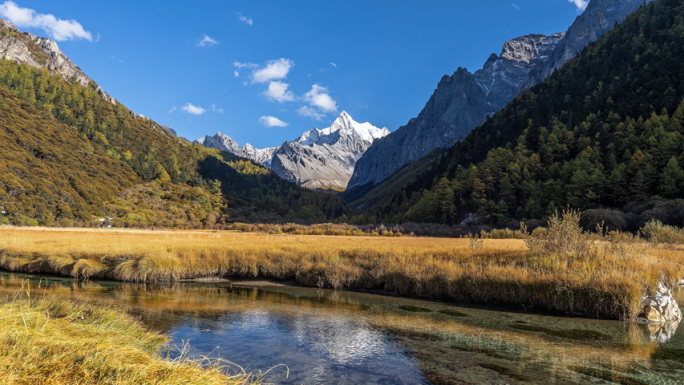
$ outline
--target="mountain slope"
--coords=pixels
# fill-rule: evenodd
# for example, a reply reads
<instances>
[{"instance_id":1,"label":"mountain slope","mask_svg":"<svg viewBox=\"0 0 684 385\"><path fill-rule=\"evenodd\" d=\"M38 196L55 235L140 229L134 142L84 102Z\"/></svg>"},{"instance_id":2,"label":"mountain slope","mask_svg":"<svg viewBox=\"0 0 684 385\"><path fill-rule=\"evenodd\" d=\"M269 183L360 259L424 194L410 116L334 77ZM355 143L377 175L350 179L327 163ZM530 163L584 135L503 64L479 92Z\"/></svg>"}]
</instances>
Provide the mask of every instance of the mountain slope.
<instances>
[{"instance_id":1,"label":"mountain slope","mask_svg":"<svg viewBox=\"0 0 684 385\"><path fill-rule=\"evenodd\" d=\"M82 137L77 130L62 123L11 94L0 86L0 146L2 150L0 158L0 213L0 223L58 225L73 225L75 220L83 220L95 216L105 216L104 203L114 198L125 189L142 182L139 176L126 164L109 156L101 146Z\"/></svg>"},{"instance_id":2,"label":"mountain slope","mask_svg":"<svg viewBox=\"0 0 684 385\"><path fill-rule=\"evenodd\" d=\"M623 207L646 201L657 195L671 199L684 198L684 34L684 6L680 1L660 0L641 9L538 85L520 95L505 108L450 149L433 168L411 183L375 213L383 219L456 222L476 214L480 221L501 225L512 219L538 219L567 206L583 209L607 207Z\"/></svg>"},{"instance_id":3,"label":"mountain slope","mask_svg":"<svg viewBox=\"0 0 684 385\"><path fill-rule=\"evenodd\" d=\"M93 83L91 79L63 54L56 43L52 40L42 37L38 37L29 33L23 33L8 21L2 19L0 22L0 58L6 59L20 63L25 63L33 67L47 69L52 72L61 75L64 80L69 81L73 80L83 86L93 86L96 92L104 99L113 104L117 102L101 88Z\"/></svg>"},{"instance_id":4,"label":"mountain slope","mask_svg":"<svg viewBox=\"0 0 684 385\"><path fill-rule=\"evenodd\" d=\"M283 181L270 171L243 159L221 153L180 139L155 122L130 112L126 107L105 97L95 84L86 77L81 78L87 85L80 83L78 72L67 81L68 69L77 68L64 56L45 58L45 52L30 43L48 47L55 53L59 50L54 42L18 32L11 24L3 21L4 31L0 36L4 59L0 59L0 89L7 98L4 103L19 107L4 111L0 123L6 134L0 138L0 148L11 149L0 154L3 169L0 175L0 206L12 208L1 210L12 215L0 220L21 223L27 218L45 225L63 223L91 224L92 216L105 216L103 202L110 200L122 191L136 184L154 181L211 188L216 180L230 182L221 184L220 189L226 199L226 213L235 219L252 220L283 220L286 215L315 220L333 219L348 211L340 198L313 192ZM184 205L185 196L173 196L176 205ZM39 210L33 205L45 201ZM31 161L30 153L39 161ZM174 189L181 192L188 189Z\"/></svg>"},{"instance_id":5,"label":"mountain slope","mask_svg":"<svg viewBox=\"0 0 684 385\"><path fill-rule=\"evenodd\" d=\"M555 34L550 36L536 35L525 36L506 42L500 56L492 55L481 69L472 74L461 67L451 77L444 76L426 105L418 116L383 139L373 144L358 162L349 184L349 189L367 185L376 185L400 168L438 148L449 148L457 141L463 139L469 132L507 104L522 90L538 83L582 49L587 44L599 37L643 4L643 0L592 0L584 12L564 34Z\"/></svg>"},{"instance_id":6,"label":"mountain slope","mask_svg":"<svg viewBox=\"0 0 684 385\"><path fill-rule=\"evenodd\" d=\"M314 128L304 133L297 139L277 147L256 149L248 143L241 147L231 138L221 133L196 140L195 142L210 148L220 149L254 161L271 169L282 178L309 189L321 189L344 190L351 176L357 161L375 141L389 134L389 130L377 128L369 123L357 123L344 110L330 127L321 130Z\"/></svg>"}]
</instances>

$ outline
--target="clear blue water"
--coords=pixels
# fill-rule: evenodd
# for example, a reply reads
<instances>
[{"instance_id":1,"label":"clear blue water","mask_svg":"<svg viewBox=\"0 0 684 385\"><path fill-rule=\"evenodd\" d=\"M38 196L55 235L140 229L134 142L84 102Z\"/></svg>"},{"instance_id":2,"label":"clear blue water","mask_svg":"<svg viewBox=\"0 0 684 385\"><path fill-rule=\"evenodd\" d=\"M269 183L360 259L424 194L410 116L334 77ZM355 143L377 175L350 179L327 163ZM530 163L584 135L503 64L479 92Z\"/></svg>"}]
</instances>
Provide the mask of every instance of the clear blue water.
<instances>
[{"instance_id":1,"label":"clear blue water","mask_svg":"<svg viewBox=\"0 0 684 385\"><path fill-rule=\"evenodd\" d=\"M161 331L170 337L169 354L174 357L184 345L189 356L219 358L234 363L230 371L264 372L268 381L279 384L451 384L505 384L528 383L558 384L613 383L638 384L684 384L684 333L677 333L675 324L663 328L626 322L558 317L515 312L455 307L447 303L405 299L388 296L255 283L183 283L169 286L133 285L111 282L80 282L69 279L0 273L0 290L15 293L25 279L32 281L33 291L78 300L94 301L123 307L152 329Z\"/></svg>"}]
</instances>

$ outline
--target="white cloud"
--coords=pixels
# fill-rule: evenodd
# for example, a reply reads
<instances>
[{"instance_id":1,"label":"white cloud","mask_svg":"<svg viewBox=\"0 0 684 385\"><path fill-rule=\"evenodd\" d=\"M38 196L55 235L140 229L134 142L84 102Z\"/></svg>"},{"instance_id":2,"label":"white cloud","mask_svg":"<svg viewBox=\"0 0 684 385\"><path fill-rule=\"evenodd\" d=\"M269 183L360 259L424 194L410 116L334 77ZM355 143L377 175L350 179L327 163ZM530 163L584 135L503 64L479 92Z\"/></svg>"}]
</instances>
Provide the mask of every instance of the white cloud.
<instances>
[{"instance_id":1,"label":"white cloud","mask_svg":"<svg viewBox=\"0 0 684 385\"><path fill-rule=\"evenodd\" d=\"M266 127L285 127L289 125L289 124L275 117L271 116L263 116L259 119L259 123L260 123Z\"/></svg>"},{"instance_id":2,"label":"white cloud","mask_svg":"<svg viewBox=\"0 0 684 385\"><path fill-rule=\"evenodd\" d=\"M92 33L84 29L81 24L74 20L65 20L59 19L51 14L41 14L32 9L19 7L17 4L11 1L6 1L0 5L0 17L4 18L19 28L39 28L44 30L53 39L59 41L85 39L91 41L93 40Z\"/></svg>"},{"instance_id":3,"label":"white cloud","mask_svg":"<svg viewBox=\"0 0 684 385\"><path fill-rule=\"evenodd\" d=\"M588 0L567 0L570 2L574 4L579 10L584 11L586 8L589 2Z\"/></svg>"},{"instance_id":4,"label":"white cloud","mask_svg":"<svg viewBox=\"0 0 684 385\"><path fill-rule=\"evenodd\" d=\"M194 115L203 115L206 111L205 109L199 106L196 106L190 103L185 104L181 109L185 112Z\"/></svg>"},{"instance_id":5,"label":"white cloud","mask_svg":"<svg viewBox=\"0 0 684 385\"><path fill-rule=\"evenodd\" d=\"M512 6L518 11L520 11L520 8L517 4L513 3L512 2Z\"/></svg>"},{"instance_id":6,"label":"white cloud","mask_svg":"<svg viewBox=\"0 0 684 385\"><path fill-rule=\"evenodd\" d=\"M307 106L304 106L297 110L297 111L299 115L312 118L316 120L322 120L325 116L325 114L320 112L315 109L311 108Z\"/></svg>"},{"instance_id":7,"label":"white cloud","mask_svg":"<svg viewBox=\"0 0 684 385\"><path fill-rule=\"evenodd\" d=\"M242 14L243 13L238 12L237 14L240 21L250 26L253 26L253 20L251 17L247 17Z\"/></svg>"},{"instance_id":8,"label":"white cloud","mask_svg":"<svg viewBox=\"0 0 684 385\"><path fill-rule=\"evenodd\" d=\"M203 39L197 43L197 46L202 47L210 47L216 45L220 44L219 43L218 41L212 38L207 35L204 35Z\"/></svg>"},{"instance_id":9,"label":"white cloud","mask_svg":"<svg viewBox=\"0 0 684 385\"><path fill-rule=\"evenodd\" d=\"M294 64L291 60L282 58L277 60L272 60L266 63L266 67L259 69L255 70L252 75L252 83L264 83L273 80L277 80L285 78Z\"/></svg>"},{"instance_id":10,"label":"white cloud","mask_svg":"<svg viewBox=\"0 0 684 385\"><path fill-rule=\"evenodd\" d=\"M168 113L172 113L176 111L176 109L177 109L175 105L168 111Z\"/></svg>"},{"instance_id":11,"label":"white cloud","mask_svg":"<svg viewBox=\"0 0 684 385\"><path fill-rule=\"evenodd\" d=\"M240 76L239 71L235 70L234 72L234 76L237 78Z\"/></svg>"},{"instance_id":12,"label":"white cloud","mask_svg":"<svg viewBox=\"0 0 684 385\"><path fill-rule=\"evenodd\" d=\"M248 63L243 63L236 61L232 65L239 69L246 68L253 69L258 67L258 64L247 62Z\"/></svg>"},{"instance_id":13,"label":"white cloud","mask_svg":"<svg viewBox=\"0 0 684 385\"><path fill-rule=\"evenodd\" d=\"M224 110L221 108L217 108L215 104L212 104L211 107L212 111L215 112L222 114L224 113Z\"/></svg>"},{"instance_id":14,"label":"white cloud","mask_svg":"<svg viewBox=\"0 0 684 385\"><path fill-rule=\"evenodd\" d=\"M332 99L328 92L327 88L314 84L309 92L308 92L303 96L303 100L309 103L311 106L316 107L326 113L331 112L337 111L337 102Z\"/></svg>"},{"instance_id":15,"label":"white cloud","mask_svg":"<svg viewBox=\"0 0 684 385\"><path fill-rule=\"evenodd\" d=\"M264 95L271 100L276 101L281 103L294 101L296 99L294 93L288 90L289 84L279 81L270 81L268 88L265 92L264 90Z\"/></svg>"},{"instance_id":16,"label":"white cloud","mask_svg":"<svg viewBox=\"0 0 684 385\"><path fill-rule=\"evenodd\" d=\"M330 64L335 68L339 67L335 64L337 63L332 62Z\"/></svg>"}]
</instances>

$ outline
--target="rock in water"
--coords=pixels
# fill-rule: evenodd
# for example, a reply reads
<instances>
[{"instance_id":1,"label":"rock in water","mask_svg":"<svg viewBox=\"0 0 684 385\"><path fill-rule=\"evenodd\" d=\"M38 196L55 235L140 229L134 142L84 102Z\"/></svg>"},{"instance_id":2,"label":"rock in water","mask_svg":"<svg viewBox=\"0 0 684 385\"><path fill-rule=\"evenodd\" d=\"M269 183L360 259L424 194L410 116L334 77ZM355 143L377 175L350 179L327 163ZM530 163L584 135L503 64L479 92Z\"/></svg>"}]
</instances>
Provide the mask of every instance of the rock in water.
<instances>
[{"instance_id":1,"label":"rock in water","mask_svg":"<svg viewBox=\"0 0 684 385\"><path fill-rule=\"evenodd\" d=\"M641 318L653 323L670 322L678 322L682 320L682 314L679 306L673 297L670 290L660 283L655 295L653 296L644 297L642 301L644 308Z\"/></svg>"}]
</instances>

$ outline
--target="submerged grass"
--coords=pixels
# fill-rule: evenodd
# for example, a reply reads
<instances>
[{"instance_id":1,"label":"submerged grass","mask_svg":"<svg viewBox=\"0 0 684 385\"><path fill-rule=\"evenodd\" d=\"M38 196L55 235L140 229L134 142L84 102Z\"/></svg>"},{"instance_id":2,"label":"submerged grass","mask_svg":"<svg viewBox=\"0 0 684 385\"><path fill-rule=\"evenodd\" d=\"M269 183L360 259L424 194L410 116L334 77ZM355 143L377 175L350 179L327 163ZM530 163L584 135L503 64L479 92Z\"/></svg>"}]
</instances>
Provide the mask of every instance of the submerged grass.
<instances>
[{"instance_id":1,"label":"submerged grass","mask_svg":"<svg viewBox=\"0 0 684 385\"><path fill-rule=\"evenodd\" d=\"M481 367L497 372L501 374L506 375L519 381L527 382L529 379L528 377L519 373L514 370L499 365L488 363L480 364Z\"/></svg>"},{"instance_id":2,"label":"submerged grass","mask_svg":"<svg viewBox=\"0 0 684 385\"><path fill-rule=\"evenodd\" d=\"M599 368L595 368L584 366L572 366L567 369L573 370L578 373L584 374L584 375L604 380L623 385L648 385L649 383L638 379L615 372L610 370Z\"/></svg>"},{"instance_id":3,"label":"submerged grass","mask_svg":"<svg viewBox=\"0 0 684 385\"><path fill-rule=\"evenodd\" d=\"M162 231L76 230L0 228L0 268L17 272L50 273L81 278L103 278L134 282L171 282L179 280L212 277L227 278L231 277L292 280L305 286L358 290L384 290L406 296L422 296L477 304L510 306L523 309L602 318L625 319L638 317L642 295L654 290L660 281L670 285L684 276L684 249L659 249L655 244L621 241L619 237L599 237L582 233L578 224L579 214L569 212L551 219L547 231L523 240L363 237L323 236L197 231Z\"/></svg>"},{"instance_id":4,"label":"submerged grass","mask_svg":"<svg viewBox=\"0 0 684 385\"><path fill-rule=\"evenodd\" d=\"M229 376L218 361L190 360L182 354L176 360L168 360L162 353L162 348L167 341L167 336L145 330L143 326L121 311L84 302L76 302L46 297L31 300L30 292L16 295L0 297L0 372L0 383L5 384L208 384L238 384L257 383L258 379L247 374Z\"/></svg>"},{"instance_id":5,"label":"submerged grass","mask_svg":"<svg viewBox=\"0 0 684 385\"><path fill-rule=\"evenodd\" d=\"M610 340L611 337L605 334L590 330L574 329L570 329L556 330L543 327L524 324L513 324L509 326L514 329L535 332L543 333L554 336L568 339L589 341L606 340Z\"/></svg>"}]
</instances>

